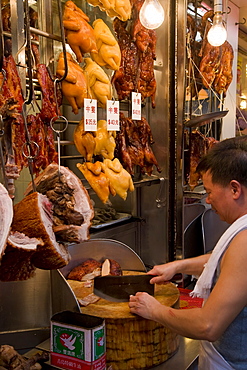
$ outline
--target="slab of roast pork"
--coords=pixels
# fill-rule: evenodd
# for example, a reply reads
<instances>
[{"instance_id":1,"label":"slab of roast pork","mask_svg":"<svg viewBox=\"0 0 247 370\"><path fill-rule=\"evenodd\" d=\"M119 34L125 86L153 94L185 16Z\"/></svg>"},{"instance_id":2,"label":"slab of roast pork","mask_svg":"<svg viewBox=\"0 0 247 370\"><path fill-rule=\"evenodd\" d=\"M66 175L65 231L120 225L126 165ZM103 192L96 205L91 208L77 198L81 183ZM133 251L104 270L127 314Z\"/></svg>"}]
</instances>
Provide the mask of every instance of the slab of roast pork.
<instances>
[{"instance_id":1,"label":"slab of roast pork","mask_svg":"<svg viewBox=\"0 0 247 370\"><path fill-rule=\"evenodd\" d=\"M12 201L5 187L0 183L0 207L1 211L0 216L0 261L3 254L5 250L7 242L7 239L9 234L13 216L13 208Z\"/></svg>"},{"instance_id":2,"label":"slab of roast pork","mask_svg":"<svg viewBox=\"0 0 247 370\"><path fill-rule=\"evenodd\" d=\"M30 262L36 267L43 269L57 269L69 263L70 256L65 246L57 242L52 228L53 224L52 209L52 204L46 196L37 192L34 192L26 197L14 206L14 213L12 225L12 230L21 232L31 238L41 238L43 242L43 245L38 245L37 250L33 255Z\"/></svg>"},{"instance_id":3,"label":"slab of roast pork","mask_svg":"<svg viewBox=\"0 0 247 370\"><path fill-rule=\"evenodd\" d=\"M87 191L78 177L66 167L60 166L60 173L59 173L57 164L51 163L35 180L36 190L40 193L45 194L53 205L53 229L58 239L65 242L72 242L79 243L88 239L89 237L89 230L94 214L93 208ZM31 183L26 190L25 195L33 191Z\"/></svg>"}]
</instances>

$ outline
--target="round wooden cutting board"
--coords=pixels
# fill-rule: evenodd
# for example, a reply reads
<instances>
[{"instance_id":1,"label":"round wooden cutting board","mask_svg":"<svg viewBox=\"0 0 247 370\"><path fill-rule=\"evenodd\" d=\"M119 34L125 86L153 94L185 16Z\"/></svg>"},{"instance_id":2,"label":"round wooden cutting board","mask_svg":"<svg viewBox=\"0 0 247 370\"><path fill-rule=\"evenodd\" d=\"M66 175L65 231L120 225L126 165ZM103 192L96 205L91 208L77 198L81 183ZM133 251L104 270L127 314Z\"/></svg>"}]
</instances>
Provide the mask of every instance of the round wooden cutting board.
<instances>
[{"instance_id":1,"label":"round wooden cutting board","mask_svg":"<svg viewBox=\"0 0 247 370\"><path fill-rule=\"evenodd\" d=\"M144 319L139 316L130 313L129 309L128 302L111 302L100 298L97 302L81 308L81 312L90 315L100 317L105 319L106 331L106 348L107 368L113 370L148 369L165 361L173 355L177 351L179 344L178 335L167 328L153 321ZM170 283L162 285L155 285L155 298L161 303L170 307L179 308L179 290L174 284ZM93 292L93 286L84 286L91 284L69 280L68 281L77 298L83 298L87 295ZM132 271L124 271L124 274L138 274L138 272Z\"/></svg>"}]
</instances>

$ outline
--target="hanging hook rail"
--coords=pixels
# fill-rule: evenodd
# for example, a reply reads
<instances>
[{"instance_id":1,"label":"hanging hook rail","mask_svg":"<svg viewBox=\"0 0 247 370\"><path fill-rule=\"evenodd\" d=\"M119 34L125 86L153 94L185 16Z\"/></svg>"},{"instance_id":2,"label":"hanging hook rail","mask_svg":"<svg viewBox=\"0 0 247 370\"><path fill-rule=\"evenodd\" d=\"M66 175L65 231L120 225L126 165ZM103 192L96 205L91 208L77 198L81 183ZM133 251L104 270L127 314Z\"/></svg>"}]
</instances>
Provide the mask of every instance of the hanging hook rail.
<instances>
[{"instance_id":1,"label":"hanging hook rail","mask_svg":"<svg viewBox=\"0 0 247 370\"><path fill-rule=\"evenodd\" d=\"M59 79L55 79L56 83L60 83L61 82L67 77L68 71L68 65L66 53L66 45L64 28L63 24L62 15L62 11L61 0L57 0L58 8L59 20L61 32L61 36L62 46L64 58L64 62L65 70L64 75ZM55 86L56 88L56 85Z\"/></svg>"},{"instance_id":2,"label":"hanging hook rail","mask_svg":"<svg viewBox=\"0 0 247 370\"><path fill-rule=\"evenodd\" d=\"M33 162L34 158L36 158L39 153L39 146L36 142L31 140L29 132L27 123L26 110L27 105L31 104L34 95L32 75L32 64L31 41L30 26L29 9L28 0L25 0L25 8L26 30L26 39L25 44L26 42L27 64L27 71L29 83L29 94L28 98L24 102L22 108L22 115L23 117L26 136L26 143L23 144L22 152L25 158L26 157L28 161L28 165L32 183L33 191L36 191L36 186L34 181L33 170ZM28 154L24 151L26 147ZM35 147L32 150L32 144Z\"/></svg>"}]
</instances>

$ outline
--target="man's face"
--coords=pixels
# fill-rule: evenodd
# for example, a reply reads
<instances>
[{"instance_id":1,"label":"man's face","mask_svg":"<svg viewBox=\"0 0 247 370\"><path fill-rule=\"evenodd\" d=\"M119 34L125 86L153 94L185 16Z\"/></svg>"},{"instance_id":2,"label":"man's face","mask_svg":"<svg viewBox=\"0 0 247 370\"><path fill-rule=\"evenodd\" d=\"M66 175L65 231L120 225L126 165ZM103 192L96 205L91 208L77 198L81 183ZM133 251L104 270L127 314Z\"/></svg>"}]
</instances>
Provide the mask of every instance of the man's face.
<instances>
[{"instance_id":1,"label":"man's face","mask_svg":"<svg viewBox=\"0 0 247 370\"><path fill-rule=\"evenodd\" d=\"M223 187L222 185L212 183L212 177L211 173L208 171L202 175L202 179L203 181L204 187L207 193L206 203L211 205L212 209L219 215L220 219L229 223L230 223L231 210L230 203L232 196L230 188L230 186Z\"/></svg>"}]
</instances>

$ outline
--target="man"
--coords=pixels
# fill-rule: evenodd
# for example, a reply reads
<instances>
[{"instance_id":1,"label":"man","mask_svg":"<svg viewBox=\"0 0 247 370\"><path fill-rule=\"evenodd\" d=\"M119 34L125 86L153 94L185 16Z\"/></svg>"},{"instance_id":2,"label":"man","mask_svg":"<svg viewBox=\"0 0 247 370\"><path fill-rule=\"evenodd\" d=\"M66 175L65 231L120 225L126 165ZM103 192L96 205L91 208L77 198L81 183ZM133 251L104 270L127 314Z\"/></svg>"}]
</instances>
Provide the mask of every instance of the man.
<instances>
[{"instance_id":1,"label":"man","mask_svg":"<svg viewBox=\"0 0 247 370\"><path fill-rule=\"evenodd\" d=\"M183 336L201 340L201 346L199 358L199 369L207 370L224 369L247 369L247 137L240 137L228 139L216 144L200 162L197 169L201 176L207 195L206 201L224 221L231 224L219 240L212 253L189 259L172 261L166 264L154 267L148 274L157 275L151 279L151 283L161 283L169 280L177 273L200 276L192 294L206 298L203 307L186 310L179 310L161 305L155 298L143 292L139 292L135 296L131 296L129 302L130 311L143 317L161 323Z\"/></svg>"}]
</instances>

